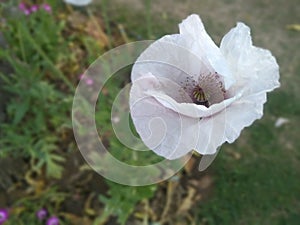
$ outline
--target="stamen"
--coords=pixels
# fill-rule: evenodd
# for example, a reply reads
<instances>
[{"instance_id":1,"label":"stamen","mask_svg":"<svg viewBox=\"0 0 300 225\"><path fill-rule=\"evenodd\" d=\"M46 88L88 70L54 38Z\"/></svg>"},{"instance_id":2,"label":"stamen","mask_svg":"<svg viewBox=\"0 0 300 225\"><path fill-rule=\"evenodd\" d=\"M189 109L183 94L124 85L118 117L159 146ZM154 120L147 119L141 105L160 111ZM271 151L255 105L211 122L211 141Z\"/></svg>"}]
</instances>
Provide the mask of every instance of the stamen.
<instances>
[{"instance_id":1,"label":"stamen","mask_svg":"<svg viewBox=\"0 0 300 225\"><path fill-rule=\"evenodd\" d=\"M221 102L225 99L225 94L226 92L224 88L223 83L219 74L215 72L216 73L201 74L198 79L198 81L196 81L191 77L186 77L186 79L182 82L181 83L181 89L180 91L182 95L183 102L195 103L195 104L199 105L203 105L207 107L207 108L213 104L215 104ZM183 96L190 96L186 98L185 99L187 100L184 100ZM188 101L187 98L191 98Z\"/></svg>"}]
</instances>

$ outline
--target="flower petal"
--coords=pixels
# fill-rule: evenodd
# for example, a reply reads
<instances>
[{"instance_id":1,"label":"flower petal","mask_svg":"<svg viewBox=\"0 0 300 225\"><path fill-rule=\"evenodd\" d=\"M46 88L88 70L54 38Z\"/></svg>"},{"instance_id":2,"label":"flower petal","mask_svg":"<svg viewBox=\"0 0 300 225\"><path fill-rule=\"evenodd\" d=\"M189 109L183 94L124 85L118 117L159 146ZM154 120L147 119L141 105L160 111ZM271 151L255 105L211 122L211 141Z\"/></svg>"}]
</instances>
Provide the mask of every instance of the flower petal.
<instances>
[{"instance_id":1,"label":"flower petal","mask_svg":"<svg viewBox=\"0 0 300 225\"><path fill-rule=\"evenodd\" d=\"M203 118L200 122L201 135L198 139L198 141L195 150L201 154L204 155L210 155L215 154L218 148L221 144L225 142L226 138L225 136L226 120L226 110L223 110L222 112L210 117Z\"/></svg>"},{"instance_id":2,"label":"flower petal","mask_svg":"<svg viewBox=\"0 0 300 225\"><path fill-rule=\"evenodd\" d=\"M225 59L221 53L220 49L216 46L206 32L199 16L195 15L191 15L179 25L180 33L181 34L167 35L156 41L147 48L140 56L133 67L131 77L132 81L150 72L154 75L171 79L175 82L181 82L188 76L193 77L196 81L200 74L205 74L217 72L221 76L222 80L225 84L225 89L227 89L235 82Z\"/></svg>"},{"instance_id":3,"label":"flower petal","mask_svg":"<svg viewBox=\"0 0 300 225\"><path fill-rule=\"evenodd\" d=\"M136 80L131 87L130 98L130 110L132 119L136 129L146 146L153 150L157 154L169 159L176 159L185 155L193 149L195 148L199 134L199 128L198 119L183 116L176 112L167 108L162 105L152 97L145 94L145 90L149 88L154 89L159 85L158 81L155 77L148 74L148 75Z\"/></svg>"},{"instance_id":4,"label":"flower petal","mask_svg":"<svg viewBox=\"0 0 300 225\"><path fill-rule=\"evenodd\" d=\"M249 126L257 119L261 118L263 114L263 105L266 101L266 93L260 93L256 94L241 98L234 102L221 113L213 115L213 119L215 124L224 123L225 127L223 135L219 135L219 138L211 139L215 142L211 149L207 150L206 154L213 154L215 147L219 147L226 141L230 143L234 142L239 136L241 132L245 127Z\"/></svg>"},{"instance_id":5,"label":"flower petal","mask_svg":"<svg viewBox=\"0 0 300 225\"><path fill-rule=\"evenodd\" d=\"M152 74L157 77L162 77L173 81L179 84L184 81L188 77L194 77L195 80L197 80L200 73L204 73L214 72L210 65L189 50L193 47L188 37L177 34L173 35L167 35L156 41L152 44L139 56L134 65L132 69L131 78L133 82L137 79L141 77L150 72Z\"/></svg>"},{"instance_id":6,"label":"flower petal","mask_svg":"<svg viewBox=\"0 0 300 225\"><path fill-rule=\"evenodd\" d=\"M91 0L63 0L67 3L72 4L78 6L84 6L89 4L93 1Z\"/></svg>"},{"instance_id":7,"label":"flower petal","mask_svg":"<svg viewBox=\"0 0 300 225\"><path fill-rule=\"evenodd\" d=\"M261 118L263 114L263 105L266 101L266 93L260 93L245 97L233 102L230 106L225 108L221 113L216 114L211 117L201 119L201 133L206 132L210 134L207 138L209 143L205 143L203 148L203 144L206 140L201 141L199 137L198 142L195 150L203 155L211 155L215 154L218 148L226 141L230 143L234 142L239 136L241 132L245 127L249 126L257 119ZM204 158L203 165L199 166L203 169L210 164L210 159L214 160L212 159L216 156L210 156L208 159ZM207 127L211 127L211 130L207 130Z\"/></svg>"},{"instance_id":8,"label":"flower petal","mask_svg":"<svg viewBox=\"0 0 300 225\"><path fill-rule=\"evenodd\" d=\"M222 109L222 112L218 113L218 117L212 116L201 119L196 116L188 116L177 109L178 103L171 98L171 101L158 101L159 97L150 95L147 93L148 89L155 90L160 88L160 82L157 78L150 74L149 74L135 81L131 87L130 98L130 108L132 119L137 131L145 144L148 147L158 154L168 159L176 159L186 154L194 149L201 154L214 154L221 143L225 142L225 127L226 111ZM184 106L181 110L186 110ZM188 109L185 113L190 113ZM169 103L169 107L165 106ZM190 104L190 106L195 105L196 104Z\"/></svg>"},{"instance_id":9,"label":"flower petal","mask_svg":"<svg viewBox=\"0 0 300 225\"><path fill-rule=\"evenodd\" d=\"M226 61L219 48L215 44L205 30L203 23L198 15L193 14L188 17L180 24L179 23L180 34L188 38L190 43L193 43L193 48L190 50L195 54L201 59L205 58L210 64L216 72L222 76L225 84L225 89L228 89L233 83L234 85L235 80L233 76L230 71Z\"/></svg>"},{"instance_id":10,"label":"flower petal","mask_svg":"<svg viewBox=\"0 0 300 225\"><path fill-rule=\"evenodd\" d=\"M237 26L227 33L222 39L220 48L223 54L226 58L229 65L234 75L236 80L238 81L232 88L229 92L233 95L243 89L246 95L263 91L264 92L270 91L279 86L279 68L275 58L272 55L270 51L260 48L253 46L250 33L250 28L242 23L238 23Z\"/></svg>"},{"instance_id":11,"label":"flower petal","mask_svg":"<svg viewBox=\"0 0 300 225\"><path fill-rule=\"evenodd\" d=\"M134 102L138 99L145 97L152 97L158 102L165 107L173 111L173 112L181 114L181 115L193 118L198 119L206 117L210 117L217 113L219 113L235 101L236 101L242 96L242 92L233 97L212 105L208 108L202 105L198 105L193 103L190 97L186 93L181 91L181 86L169 79L164 78L155 76L150 73L146 73L146 74L138 79L140 84L136 86L136 90L139 86L139 91L134 93L134 95L131 95L131 101ZM148 82L143 85L141 84L143 80ZM132 83L135 84L137 80Z\"/></svg>"},{"instance_id":12,"label":"flower petal","mask_svg":"<svg viewBox=\"0 0 300 225\"><path fill-rule=\"evenodd\" d=\"M263 106L267 99L266 97L266 93L259 93L251 95L242 98L238 101L234 102L231 106L226 109L226 128L225 132L226 140L230 143L234 142L240 134L243 128L250 126L256 119L260 119L263 115Z\"/></svg>"},{"instance_id":13,"label":"flower petal","mask_svg":"<svg viewBox=\"0 0 300 225\"><path fill-rule=\"evenodd\" d=\"M176 112L188 117L197 118L210 117L217 113L221 112L223 110L242 96L242 92L237 95L231 98L227 99L222 102L215 104L212 105L208 108L202 105L197 105L193 103L179 103L177 102L172 98L166 94L158 91L156 90L147 90L146 92L148 95L153 97L164 106Z\"/></svg>"}]
</instances>

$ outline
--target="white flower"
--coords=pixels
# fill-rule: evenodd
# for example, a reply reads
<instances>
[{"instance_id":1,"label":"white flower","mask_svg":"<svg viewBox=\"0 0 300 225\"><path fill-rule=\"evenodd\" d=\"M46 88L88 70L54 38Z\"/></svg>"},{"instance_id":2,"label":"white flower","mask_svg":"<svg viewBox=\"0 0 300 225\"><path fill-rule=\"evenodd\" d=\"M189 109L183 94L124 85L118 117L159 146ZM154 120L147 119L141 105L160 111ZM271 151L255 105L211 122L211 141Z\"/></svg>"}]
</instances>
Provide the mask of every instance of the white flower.
<instances>
[{"instance_id":1,"label":"white flower","mask_svg":"<svg viewBox=\"0 0 300 225\"><path fill-rule=\"evenodd\" d=\"M78 6L84 6L89 4L93 1L91 0L64 0L66 3L71 4Z\"/></svg>"},{"instance_id":2,"label":"white flower","mask_svg":"<svg viewBox=\"0 0 300 225\"><path fill-rule=\"evenodd\" d=\"M140 56L133 67L131 76L132 80L132 86L130 96L130 107L132 119L138 133L145 144L157 154L168 159L176 159L194 150L203 155L207 155L203 163L204 168L212 161L216 154L219 146L226 142L232 143L237 139L243 128L249 126L257 119L261 118L263 114L263 105L266 101L266 93L279 86L279 68L270 51L253 46L250 34L250 29L244 23L239 23L223 37L220 47L216 46L205 30L201 20L198 15L192 15L179 24L180 34L166 35L149 46Z\"/></svg>"}]
</instances>

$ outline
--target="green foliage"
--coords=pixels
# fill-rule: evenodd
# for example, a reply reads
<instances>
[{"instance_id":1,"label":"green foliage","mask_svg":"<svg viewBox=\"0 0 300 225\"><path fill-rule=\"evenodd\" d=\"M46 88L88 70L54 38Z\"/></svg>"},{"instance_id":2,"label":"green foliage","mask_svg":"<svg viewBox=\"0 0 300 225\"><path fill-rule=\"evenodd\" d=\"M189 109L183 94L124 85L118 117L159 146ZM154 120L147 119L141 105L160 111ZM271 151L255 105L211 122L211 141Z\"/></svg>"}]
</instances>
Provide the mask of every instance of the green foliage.
<instances>
[{"instance_id":1,"label":"green foliage","mask_svg":"<svg viewBox=\"0 0 300 225\"><path fill-rule=\"evenodd\" d=\"M122 69L112 76L105 84L104 89L107 90L107 94L100 93L97 104L97 108L95 117L98 130L100 136L109 136L108 140L109 144L108 149L111 154L117 159L130 165L147 165L161 160L161 157L159 157L151 151L134 151L127 147L122 143L119 140L115 135L111 123L111 109L115 99L126 83L130 74L131 66ZM105 180L109 187L107 194L109 196L100 195L99 199L105 206L104 210L101 216L94 221L94 224L100 224L105 221L111 216L115 216L120 224L124 225L134 210L137 204L142 201L151 198L155 192L157 187L156 185L140 187L132 187L119 184ZM130 119L131 130L136 136L137 134L131 120ZM122 172L118 170L118 176L122 176ZM161 172L154 169L153 173L159 173ZM126 118L120 118L120 120L126 120ZM119 107L126 107L124 104Z\"/></svg>"},{"instance_id":2,"label":"green foliage","mask_svg":"<svg viewBox=\"0 0 300 225\"><path fill-rule=\"evenodd\" d=\"M122 225L124 225L135 208L137 203L141 202L143 200L151 198L154 194L156 190L156 185L140 187L133 187L117 184L113 182L108 181L109 189L108 193L110 197L109 198L102 195L99 196L100 201L104 203L105 205L104 211L102 215L95 221L95 225L99 223L106 220L110 215L116 216L118 221Z\"/></svg>"},{"instance_id":3,"label":"green foliage","mask_svg":"<svg viewBox=\"0 0 300 225\"><path fill-rule=\"evenodd\" d=\"M45 192L38 196L23 198L16 202L14 204L9 216L9 220L4 224L11 225L36 225L45 224L45 221L40 221L37 217L36 213L42 208L47 210L47 215L46 219L53 215L59 215L59 212L57 210L57 206L66 199L67 195L59 192L56 188L50 188ZM62 220L60 220L60 224L64 225L69 223L66 223Z\"/></svg>"},{"instance_id":4,"label":"green foliage","mask_svg":"<svg viewBox=\"0 0 300 225\"><path fill-rule=\"evenodd\" d=\"M48 175L58 178L60 177L62 169L55 165L55 161L64 161L53 153L58 149L58 141L56 137L61 129L65 127L70 127L70 120L68 117L68 112L70 108L71 99L65 98L63 94L55 89L54 86L42 80L38 80L30 75L24 76L27 70L20 70L21 74L16 71L16 74L11 75L9 79L5 78L6 84L5 89L7 94L10 96L7 105L7 118L6 122L0 125L2 130L1 135L2 137L0 143L2 156L8 155L16 157L30 157L37 160L37 164L41 166L46 163L48 170L47 171Z\"/></svg>"},{"instance_id":5,"label":"green foliage","mask_svg":"<svg viewBox=\"0 0 300 225\"><path fill-rule=\"evenodd\" d=\"M11 72L0 72L0 79L2 84L1 93L5 93L5 117L0 126L0 157L19 157L28 159L32 171L44 171L48 177L61 179L64 168L65 158L60 154L67 150L59 146L66 146L65 140L60 138L65 129L71 129L70 113L72 100L72 92L74 88L69 71L75 70L63 67L71 62L77 67L89 65L103 51L92 37L69 29L67 19L58 19L58 12L54 11L50 14L43 10L39 10L29 16L24 15L20 12L9 13L12 6L17 10L16 5L6 2L0 12L5 12L6 20L1 26L6 43L5 48L0 50L0 59L11 67ZM121 71L105 85L106 92L100 94L95 117L100 134L109 140L109 151L118 158L128 163L135 165L149 163L153 154L142 152L138 156L124 146L113 134L113 130L111 126L111 107L116 96L129 79L131 66ZM103 213L96 221L105 220L110 216L116 216L119 223L124 225L139 202L152 197L157 186L137 187L131 187L119 185L112 182L108 182L109 189L106 196L100 195L99 200L106 205ZM11 214L8 224L40 224L37 220L35 213L38 209L46 206L50 213L57 213L59 205L65 198L54 189L48 190L39 196L22 198L12 207L19 211ZM110 19L103 5L103 15L108 36L113 37L110 28ZM53 0L48 2L58 10L63 4ZM77 45L81 45L78 49L79 55L84 58L78 59L76 54L71 51ZM90 20L96 20L90 10L87 14Z\"/></svg>"},{"instance_id":6,"label":"green foliage","mask_svg":"<svg viewBox=\"0 0 300 225\"><path fill-rule=\"evenodd\" d=\"M0 54L0 59L9 64L12 69L11 73L1 73L0 78L3 83L2 92L7 96L6 101L6 117L4 122L0 126L1 130L0 135L0 157L25 157L30 158L33 165L36 169L40 169L46 165L48 175L60 179L63 168L58 163L64 162L64 158L58 155L59 146L59 139L57 138L62 130L71 127L71 122L69 117L72 98L58 88L56 81L60 80L67 81L66 85L72 85L56 66L60 51L64 51L66 44L62 38L61 33L64 26L62 21L58 25L52 15L42 10L40 10L28 17L20 13L15 17L8 17L3 28L3 32L6 43L6 47Z\"/></svg>"}]
</instances>

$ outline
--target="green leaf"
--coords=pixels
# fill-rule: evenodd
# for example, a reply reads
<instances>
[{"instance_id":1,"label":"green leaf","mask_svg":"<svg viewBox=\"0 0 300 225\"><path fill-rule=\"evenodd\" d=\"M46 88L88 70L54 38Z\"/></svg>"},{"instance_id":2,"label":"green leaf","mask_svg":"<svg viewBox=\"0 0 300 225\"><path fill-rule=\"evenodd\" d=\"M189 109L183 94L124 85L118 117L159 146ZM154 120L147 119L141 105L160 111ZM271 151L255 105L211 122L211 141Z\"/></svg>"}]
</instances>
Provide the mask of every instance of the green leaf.
<instances>
[{"instance_id":1,"label":"green leaf","mask_svg":"<svg viewBox=\"0 0 300 225\"><path fill-rule=\"evenodd\" d=\"M30 103L29 100L30 99L25 99L25 101L20 103L16 103L12 105L10 105L10 111L13 111L14 115L13 121L13 125L16 125L20 123L20 122L24 117L27 112L28 112Z\"/></svg>"},{"instance_id":2,"label":"green leaf","mask_svg":"<svg viewBox=\"0 0 300 225\"><path fill-rule=\"evenodd\" d=\"M62 172L63 174L64 167L58 164L58 162L64 162L65 160L64 158L58 155L54 154L49 154L51 155L48 155L46 163L47 170L47 174L50 178L51 177L59 179L62 177Z\"/></svg>"}]
</instances>

